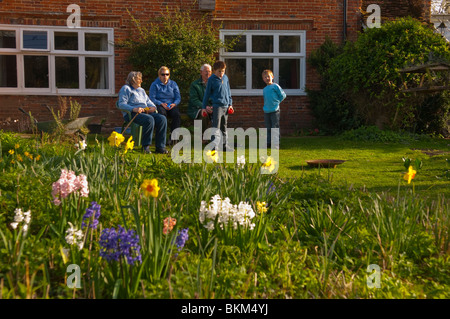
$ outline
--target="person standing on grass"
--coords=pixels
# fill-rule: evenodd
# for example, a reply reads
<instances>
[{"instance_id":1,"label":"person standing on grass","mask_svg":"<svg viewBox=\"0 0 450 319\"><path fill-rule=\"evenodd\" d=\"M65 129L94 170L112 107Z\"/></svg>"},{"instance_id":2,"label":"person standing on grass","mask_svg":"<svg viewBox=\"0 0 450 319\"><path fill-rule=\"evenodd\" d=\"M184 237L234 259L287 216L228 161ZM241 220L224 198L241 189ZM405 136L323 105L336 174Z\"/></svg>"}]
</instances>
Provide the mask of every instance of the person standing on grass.
<instances>
[{"instance_id":1,"label":"person standing on grass","mask_svg":"<svg viewBox=\"0 0 450 319\"><path fill-rule=\"evenodd\" d=\"M233 151L235 150L228 145L227 128L228 109L229 110L233 111L230 86L228 77L225 74L226 66L225 62L218 60L213 65L213 73L208 79L203 100L203 104L202 108L206 113L206 107L210 105L209 100L211 97L213 109L212 120L212 125L211 127L216 129L211 139L214 144L214 149L217 151Z\"/></svg>"},{"instance_id":2,"label":"person standing on grass","mask_svg":"<svg viewBox=\"0 0 450 319\"><path fill-rule=\"evenodd\" d=\"M206 106L206 116L203 116L202 111L203 100L204 94L206 88L207 82L212 73L212 67L208 64L203 64L200 69L200 76L198 79L191 83L190 87L189 100L187 111L188 116L194 120L202 119L202 137L203 139L203 134L207 128L209 128L211 124L213 109L210 103ZM205 139L202 143L206 143Z\"/></svg>"},{"instance_id":3,"label":"person standing on grass","mask_svg":"<svg viewBox=\"0 0 450 319\"><path fill-rule=\"evenodd\" d=\"M272 128L276 129L274 139L276 147L279 147L280 141L280 136L279 132L280 126L280 104L286 97L286 95L282 88L277 84L273 82L273 72L270 70L264 70L262 74L263 81L266 83L266 87L263 90L264 106L263 106L265 126L266 126L268 132L267 135L267 147L270 148L271 146L272 137L271 130Z\"/></svg>"}]
</instances>

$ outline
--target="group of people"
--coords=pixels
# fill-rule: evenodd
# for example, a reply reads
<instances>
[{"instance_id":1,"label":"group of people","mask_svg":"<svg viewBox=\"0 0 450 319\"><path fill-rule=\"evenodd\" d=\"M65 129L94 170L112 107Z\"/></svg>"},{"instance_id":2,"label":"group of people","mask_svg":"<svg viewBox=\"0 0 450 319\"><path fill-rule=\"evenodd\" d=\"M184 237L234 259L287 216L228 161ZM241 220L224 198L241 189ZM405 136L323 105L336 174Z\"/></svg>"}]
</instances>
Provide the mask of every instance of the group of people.
<instances>
[{"instance_id":1,"label":"group of people","mask_svg":"<svg viewBox=\"0 0 450 319\"><path fill-rule=\"evenodd\" d=\"M133 119L134 123L143 126L142 139L143 153L151 153L150 148L152 141L153 131L155 131L155 153L167 154L166 145L167 117L171 119L171 132L181 126L181 116L178 106L181 101L180 91L176 82L170 79L170 69L164 66L158 70L158 78L151 84L148 95L142 87L142 73L135 71L130 72L124 85L119 92L118 105L121 110L126 121ZM190 118L194 120L202 119L203 132L208 126L216 129L210 138L216 151L234 151L228 144L227 127L228 114L234 112L229 80L225 73L226 67L225 62L219 60L214 63L212 67L208 64L201 65L200 78L194 81L190 86L189 101L187 113ZM271 128L279 128L280 112L280 103L287 97L279 85L273 82L273 72L265 69L262 76L266 86L263 90L264 102L264 114L265 124L268 129L268 135L267 139L269 148L272 139L270 134Z\"/></svg>"}]
</instances>

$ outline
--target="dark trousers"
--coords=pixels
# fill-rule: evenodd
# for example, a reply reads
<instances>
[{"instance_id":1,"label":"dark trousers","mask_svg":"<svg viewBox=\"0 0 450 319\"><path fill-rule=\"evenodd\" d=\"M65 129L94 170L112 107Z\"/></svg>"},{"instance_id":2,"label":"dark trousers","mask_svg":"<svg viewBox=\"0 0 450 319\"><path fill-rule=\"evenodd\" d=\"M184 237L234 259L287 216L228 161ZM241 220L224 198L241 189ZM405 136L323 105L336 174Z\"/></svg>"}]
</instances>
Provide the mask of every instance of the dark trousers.
<instances>
[{"instance_id":1,"label":"dark trousers","mask_svg":"<svg viewBox=\"0 0 450 319\"><path fill-rule=\"evenodd\" d=\"M277 128L278 132L277 136L274 136L274 140L279 144L280 140L279 127L280 129L280 110L278 110L278 111L270 113L264 113L264 117L265 125L267 129L267 145L270 146L272 137L271 130L273 128Z\"/></svg>"},{"instance_id":2,"label":"dark trousers","mask_svg":"<svg viewBox=\"0 0 450 319\"><path fill-rule=\"evenodd\" d=\"M166 141L167 119L163 116L157 113L140 113L134 120L133 122L143 127L142 138L142 146L145 147L151 145L152 141L153 132L155 128L155 139L156 137L155 145L156 149L165 149ZM137 114L132 111L131 116L132 118ZM124 118L129 121L127 114Z\"/></svg>"},{"instance_id":3,"label":"dark trousers","mask_svg":"<svg viewBox=\"0 0 450 319\"><path fill-rule=\"evenodd\" d=\"M169 110L163 109L165 108L159 105L157 108L158 114L160 114L166 117L171 119L171 122L170 129L172 133L177 127L178 129L181 125L181 117L179 109L177 106L172 108Z\"/></svg>"}]
</instances>

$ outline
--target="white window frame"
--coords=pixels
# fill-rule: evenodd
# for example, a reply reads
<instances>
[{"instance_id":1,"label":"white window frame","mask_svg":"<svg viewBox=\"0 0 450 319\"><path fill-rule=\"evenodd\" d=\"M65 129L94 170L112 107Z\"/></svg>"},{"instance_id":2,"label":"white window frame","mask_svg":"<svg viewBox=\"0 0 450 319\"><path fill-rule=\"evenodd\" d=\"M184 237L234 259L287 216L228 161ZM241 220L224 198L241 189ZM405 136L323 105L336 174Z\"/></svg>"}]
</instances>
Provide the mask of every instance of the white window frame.
<instances>
[{"instance_id":1,"label":"white window frame","mask_svg":"<svg viewBox=\"0 0 450 319\"><path fill-rule=\"evenodd\" d=\"M16 41L16 48L0 48L0 55L15 55L17 66L17 87L0 87L0 95L27 95L31 94L42 95L62 95L85 96L115 96L114 44L114 29L110 28L76 28L45 26L15 25L0 25L0 30L11 31L15 31ZM25 88L24 57L29 55L49 57L49 88ZM55 58L60 56L78 57L79 61L78 65L79 69L79 88L75 89L58 89L56 86L56 73ZM86 83L85 60L88 57L108 58L108 89L86 89ZM47 31L47 50L23 48L23 31ZM78 50L55 50L54 36L55 32L70 32L78 34ZM107 34L108 48L106 51L85 51L85 33L98 33Z\"/></svg>"},{"instance_id":2,"label":"white window frame","mask_svg":"<svg viewBox=\"0 0 450 319\"><path fill-rule=\"evenodd\" d=\"M251 62L253 58L270 58L274 61L273 66L274 82L278 84L279 72L279 58L294 58L300 60L300 68L299 73L300 89L283 89L287 95L296 96L306 95L305 89L306 69L306 31L302 30L220 30L220 38L223 42L226 36L239 36L246 37L246 52L228 52L223 49L220 50L220 59L224 60L228 58L235 58L246 59L246 73L251 75L246 77L246 89L231 89L232 95L241 96L248 96L261 95L261 89L252 89ZM274 37L274 52L268 53L252 53L252 42L251 40L253 35L265 35ZM279 53L279 36L286 36L300 36L300 53Z\"/></svg>"}]
</instances>

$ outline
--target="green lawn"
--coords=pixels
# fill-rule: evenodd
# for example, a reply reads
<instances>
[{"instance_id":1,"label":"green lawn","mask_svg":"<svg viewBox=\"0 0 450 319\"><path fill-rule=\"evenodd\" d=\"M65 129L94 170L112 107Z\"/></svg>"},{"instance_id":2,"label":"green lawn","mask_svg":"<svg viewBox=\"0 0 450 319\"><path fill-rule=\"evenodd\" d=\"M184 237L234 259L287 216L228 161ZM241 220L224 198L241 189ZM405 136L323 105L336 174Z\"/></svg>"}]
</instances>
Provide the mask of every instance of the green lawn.
<instances>
[{"instance_id":1,"label":"green lawn","mask_svg":"<svg viewBox=\"0 0 450 319\"><path fill-rule=\"evenodd\" d=\"M315 174L319 173L323 176L329 177L333 182L343 186L364 189L370 192L388 192L393 194L397 193L399 184L402 192L405 188L412 188L414 183L415 192L424 196L435 197L436 194L443 194L448 198L450 194L449 179L441 177L449 168L445 160L450 157L450 140L442 139L434 139L430 141L421 141L397 143L367 142L359 142L344 140L337 137L290 137L282 139L280 153L280 162L279 175L283 178L304 176L308 174ZM408 157L413 160L420 159L423 165L409 186L403 177L406 170L403 164L403 157ZM310 167L306 161L316 159L337 159L347 161L335 168L321 169ZM434 150L434 155L428 155L422 150Z\"/></svg>"}]
</instances>

